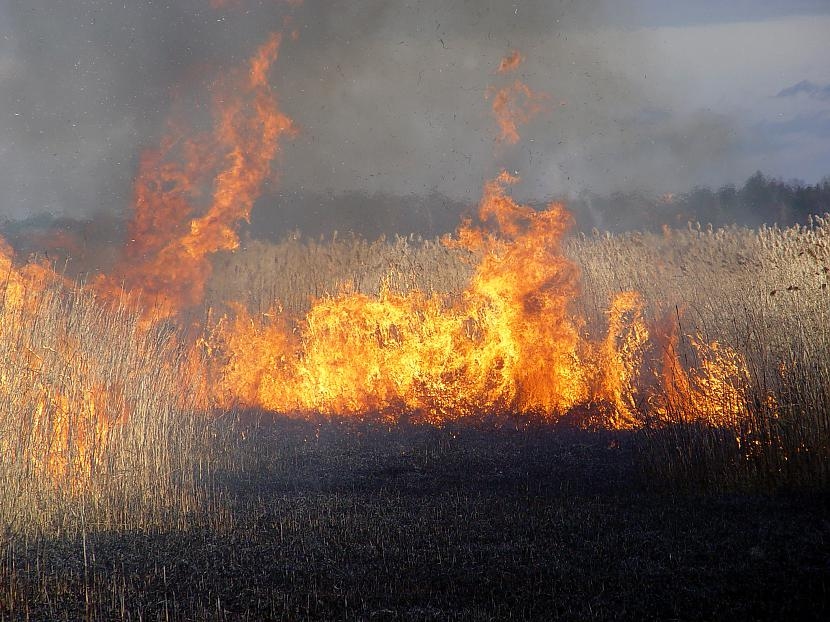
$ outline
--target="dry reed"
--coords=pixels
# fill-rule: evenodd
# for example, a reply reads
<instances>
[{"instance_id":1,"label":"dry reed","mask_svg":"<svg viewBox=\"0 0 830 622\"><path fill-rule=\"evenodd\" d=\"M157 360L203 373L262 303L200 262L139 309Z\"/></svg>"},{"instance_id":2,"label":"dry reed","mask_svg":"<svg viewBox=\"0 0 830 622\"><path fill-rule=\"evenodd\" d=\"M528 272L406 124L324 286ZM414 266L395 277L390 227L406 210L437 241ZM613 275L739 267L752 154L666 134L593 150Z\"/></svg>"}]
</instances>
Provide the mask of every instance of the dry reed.
<instances>
[{"instance_id":1,"label":"dry reed","mask_svg":"<svg viewBox=\"0 0 830 622\"><path fill-rule=\"evenodd\" d=\"M189 520L201 513L219 511L213 475L222 460L230 472L245 461L234 453L231 427L204 415L190 349L173 326L161 325L146 330L128 304L105 307L82 287L55 282L28 292L22 305L0 303L0 511L0 527L7 533L32 532L59 533L92 524L102 529L139 529ZM690 338L729 345L747 363L740 387L748 415L739 422L714 425L690 422L668 410L658 422L646 404L641 405L643 456L653 473L714 488L748 483L765 487L825 485L830 479L830 290L830 220L816 217L808 227L710 230L695 226L652 234L574 236L567 249L582 270L582 290L573 311L586 319L587 330L605 325L610 301L619 291L638 290L650 321L677 324L679 359L694 367ZM216 258L208 303L218 307L226 300L241 300L252 312L264 312L276 299L293 315L303 314L313 298L346 290L373 294L384 288L396 291L460 292L471 273L473 257L433 241L408 238L370 242L354 237L304 241L296 234L279 243L252 242L241 252Z\"/></svg>"},{"instance_id":2,"label":"dry reed","mask_svg":"<svg viewBox=\"0 0 830 622\"><path fill-rule=\"evenodd\" d=\"M192 363L174 328L160 325L148 330L124 301L113 307L103 305L79 285L67 285L57 277L50 283L30 284L20 300L13 302L5 297L6 289L0 284L0 440L0 528L6 532L59 534L87 528L131 530L169 525L206 509L211 502L211 463L207 451L213 432L209 420L199 413L199 387L184 370Z\"/></svg>"},{"instance_id":3,"label":"dry reed","mask_svg":"<svg viewBox=\"0 0 830 622\"><path fill-rule=\"evenodd\" d=\"M663 358L665 348L676 348L679 361L687 368L700 364L691 342L725 344L741 358L746 367L728 389L743 398L746 415L740 422L712 425L690 423L679 413L666 412L657 420L644 403L640 413L645 436L644 456L656 472L710 487L751 483L769 487L826 483L830 474L830 348L828 273L830 269L830 220L816 216L806 227L748 229L737 227L714 229L691 224L684 230L664 230L662 234L644 233L577 235L568 242L567 251L582 271L582 291L572 310L585 320L586 330L600 334L607 324L611 301L619 292L637 290L645 304L644 315L653 325L680 336L674 346L659 338L652 347L651 362ZM429 240L406 238L369 242L356 237L306 240L295 234L278 243L251 242L242 252L217 258L210 293L212 304L221 307L221 300L240 300L253 312L266 312L275 299L292 315L302 315L313 299L347 290L376 295L383 287L402 293L416 288L431 292L451 293L461 291L469 278L474 257Z\"/></svg>"}]
</instances>

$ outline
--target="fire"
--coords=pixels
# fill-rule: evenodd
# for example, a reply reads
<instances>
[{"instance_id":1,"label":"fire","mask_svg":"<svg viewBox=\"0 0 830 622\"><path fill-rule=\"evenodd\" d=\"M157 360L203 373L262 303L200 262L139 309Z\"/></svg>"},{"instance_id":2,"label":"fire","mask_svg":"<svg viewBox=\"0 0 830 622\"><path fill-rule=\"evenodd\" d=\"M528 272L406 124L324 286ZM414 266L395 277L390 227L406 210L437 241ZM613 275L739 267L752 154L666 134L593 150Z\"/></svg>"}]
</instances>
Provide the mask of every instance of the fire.
<instances>
[{"instance_id":1,"label":"fire","mask_svg":"<svg viewBox=\"0 0 830 622\"><path fill-rule=\"evenodd\" d=\"M517 50L513 50L509 55L503 57L498 68L497 72L501 74L510 72L518 68L525 60L523 55Z\"/></svg>"},{"instance_id":2,"label":"fire","mask_svg":"<svg viewBox=\"0 0 830 622\"><path fill-rule=\"evenodd\" d=\"M493 98L492 109L501 130L497 140L511 144L519 143L520 138L517 127L528 122L543 110L544 97L536 93L520 80L517 80L511 85L488 94Z\"/></svg>"},{"instance_id":3,"label":"fire","mask_svg":"<svg viewBox=\"0 0 830 622\"><path fill-rule=\"evenodd\" d=\"M16 310L32 302L32 297L27 295L28 293L37 292L43 289L45 283L59 278L47 264L42 262L30 262L18 269L14 264L14 253L12 247L0 236L0 288L2 288L0 300L0 307L5 310Z\"/></svg>"},{"instance_id":4,"label":"fire","mask_svg":"<svg viewBox=\"0 0 830 622\"><path fill-rule=\"evenodd\" d=\"M275 33L257 50L244 71L221 81L213 96L215 119L212 131L189 139L186 128L174 125L158 149L144 154L135 186L134 216L129 226L129 241L113 274L101 276L91 286L115 308L126 303L125 290L136 292L148 318L145 329L158 319L180 317L183 312L201 302L205 282L210 274L209 254L237 247L236 223L247 219L262 182L273 175L271 164L284 137L294 132L291 120L280 111L266 75L278 54L282 37ZM20 447L26 447L34 468L77 489L87 485L107 447L112 424L129 417L129 409L116 387L103 382L84 348L68 335L57 335L53 344L26 343L28 332L16 330L38 317L40 300L74 287L44 262L31 262L17 268L11 248L0 238L0 272L3 276L0 303L0 337L6 346L6 359L0 371L0 397L9 404L17 400L32 407L28 431L21 431ZM203 362L194 349L186 365L196 374L203 374ZM25 384L25 394L16 395Z\"/></svg>"},{"instance_id":5,"label":"fire","mask_svg":"<svg viewBox=\"0 0 830 622\"><path fill-rule=\"evenodd\" d=\"M277 58L282 36L276 32L262 45L248 63L247 72L225 81L213 96L215 122L211 132L189 139L185 130L173 126L159 149L144 154L135 186L134 216L129 226L129 240L122 259L112 274L97 280L96 288L112 298L123 289L138 292L148 312L156 319L174 317L202 302L205 284L211 273L209 256L217 252L234 250L238 245L237 224L248 219L263 182L272 175L272 161L279 150L283 138L294 133L292 120L281 112L267 78L267 72ZM210 197L203 196L210 185Z\"/></svg>"},{"instance_id":6,"label":"fire","mask_svg":"<svg viewBox=\"0 0 830 622\"><path fill-rule=\"evenodd\" d=\"M642 301L636 292L622 292L615 297L610 310L608 331L605 339L599 347L599 358L603 372L599 377L598 394L602 395L612 406L613 410L608 422L613 428L626 429L637 427L640 417L636 400L636 392L640 386L644 357L649 344L650 335L642 315Z\"/></svg>"},{"instance_id":7,"label":"fire","mask_svg":"<svg viewBox=\"0 0 830 622\"><path fill-rule=\"evenodd\" d=\"M521 413L553 421L578 406L594 402L612 405L617 425L633 426L636 411L632 395L647 338L636 294L623 294L614 304L605 341L595 344L581 335L581 323L570 308L579 290L579 272L562 251L562 240L572 220L561 204L551 204L542 212L516 203L506 192L518 179L504 172L486 185L475 226L468 222L448 244L474 251L482 257L466 290L454 297L428 296L417 290L404 295L382 292L378 298L346 293L317 300L306 317L294 323L277 309L263 318L253 318L239 307L233 319L225 318L216 323L206 344L215 360L221 361L213 371L218 403L223 409L238 405L303 416L318 414L348 416L379 415L394 418L404 415L433 424L475 415Z\"/></svg>"},{"instance_id":8,"label":"fire","mask_svg":"<svg viewBox=\"0 0 830 622\"><path fill-rule=\"evenodd\" d=\"M541 212L518 204L506 192L519 179L504 172L485 186L476 223L467 222L447 244L469 250L481 259L467 288L457 296L440 297L415 290L403 295L383 290L377 298L347 292L315 301L306 318L287 318L278 308L258 319L237 305L233 316L219 319L203 343L213 362L211 386L216 387L215 402L222 408L241 406L303 416L316 415L409 417L433 423L482 414L520 413L553 420L582 405L601 404L608 410L608 424L629 428L636 424L635 390L648 338L636 293L621 294L612 306L607 337L598 343L582 335L583 322L570 309L579 292L579 271L562 251L562 240L573 221L563 206L554 202ZM508 143L518 139L517 125L536 111L529 103L542 99L519 81L496 94L493 108ZM512 71L523 59L517 51L502 61L499 72ZM516 92L527 95L526 106L513 105Z\"/></svg>"},{"instance_id":9,"label":"fire","mask_svg":"<svg viewBox=\"0 0 830 622\"><path fill-rule=\"evenodd\" d=\"M689 339L693 354L699 361L696 365L682 364L679 352L677 333L673 331L669 337L669 342L663 353L663 360L661 390L655 404L656 411L669 422L682 422L701 421L720 426L736 427L749 418L747 394L748 376L746 361L734 350L716 342L707 343L697 335Z\"/></svg>"},{"instance_id":10,"label":"fire","mask_svg":"<svg viewBox=\"0 0 830 622\"><path fill-rule=\"evenodd\" d=\"M38 388L41 394L32 420L30 450L34 453L32 463L45 470L55 481L64 482L77 489L86 486L97 466L103 459L109 441L112 413L118 410L109 400L108 392L101 387L81 390L77 395L70 396L52 391L47 385Z\"/></svg>"},{"instance_id":11,"label":"fire","mask_svg":"<svg viewBox=\"0 0 830 622\"><path fill-rule=\"evenodd\" d=\"M272 311L259 317L230 300L228 313L210 321L192 348L186 366L195 377L205 377L205 397L216 409L255 408L293 416L379 416L395 421L403 417L435 424L468 417L518 415L552 421L578 412L616 429L641 426L645 408L668 422L674 417L729 425L745 417L745 362L731 349L701 340L691 342L700 364L680 364L675 333L647 327L639 294L622 291L612 302L604 335L590 335L574 307L581 288L579 271L562 248L573 219L562 204L552 203L542 210L519 204L508 193L519 178L504 172L485 185L475 220L466 221L444 244L469 251L480 259L465 290L452 294L396 293L386 288L377 297L347 292L316 299L305 317L288 317L275 300ZM136 291L149 323L169 317L187 326L187 312L200 306L211 271L210 255L238 247L237 225L247 220L264 181L273 177L272 161L295 130L292 120L281 111L267 77L282 44L276 33L261 45L242 71L218 81L213 93L214 122L210 131L193 136L184 124L173 124L157 149L143 153L134 190L134 210L123 255L113 272L94 281L91 287L105 299L123 304L125 291ZM28 347L14 355L26 359L28 397L35 405L28 432L38 465L59 480L82 486L106 449L112 426L130 415L117 389L85 373L85 353L67 337L49 349ZM0 239L0 272L4 277L0 332L13 314L36 315L36 309L25 307L55 274L44 263L15 267L10 248ZM498 141L513 144L519 140L518 128L541 111L546 98L517 79L503 89L487 91L500 129ZM513 72L525 59L517 50L501 61L498 74ZM54 382L54 370L72 370L79 378L67 388ZM12 379L0 376L0 396L12 396Z\"/></svg>"},{"instance_id":12,"label":"fire","mask_svg":"<svg viewBox=\"0 0 830 622\"><path fill-rule=\"evenodd\" d=\"M67 482L74 488L83 487L106 447L110 422L115 413L120 413L107 389L89 374L88 354L68 335L58 334L53 344L34 341L27 324L37 317L43 300L68 283L44 263L29 263L18 269L13 262L13 253L4 240L0 239L0 271L4 275L0 289L0 341L3 345L3 364L0 368L0 402L32 408L31 418L14 446L6 446L0 441L0 450L8 455L26 453L36 469L63 483Z\"/></svg>"},{"instance_id":13,"label":"fire","mask_svg":"<svg viewBox=\"0 0 830 622\"><path fill-rule=\"evenodd\" d=\"M518 130L519 126L527 123L544 110L548 98L547 94L534 92L529 86L517 78L512 84L499 88L490 87L486 94L488 99L492 98L492 111L499 127L498 142L505 143L512 145L518 143L520 139ZM510 54L501 59L497 73L504 74L511 72L518 68L524 60L524 56L517 50L513 50Z\"/></svg>"}]
</instances>

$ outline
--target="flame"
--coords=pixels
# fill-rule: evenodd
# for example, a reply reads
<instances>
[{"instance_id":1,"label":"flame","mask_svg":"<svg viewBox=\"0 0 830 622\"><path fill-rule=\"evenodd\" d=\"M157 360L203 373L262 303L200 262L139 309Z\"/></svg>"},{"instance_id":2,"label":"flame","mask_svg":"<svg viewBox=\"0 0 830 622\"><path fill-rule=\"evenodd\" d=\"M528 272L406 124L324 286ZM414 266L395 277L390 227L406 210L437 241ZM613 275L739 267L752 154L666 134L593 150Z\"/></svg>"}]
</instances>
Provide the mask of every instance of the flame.
<instances>
[{"instance_id":1,"label":"flame","mask_svg":"<svg viewBox=\"0 0 830 622\"><path fill-rule=\"evenodd\" d=\"M188 128L174 124L158 149L143 154L135 189L134 215L129 225L129 241L113 274L99 276L91 286L116 307L125 303L124 289L138 291L148 317L159 318L177 317L201 301L205 283L210 274L209 254L237 247L236 223L247 219L264 180L272 176L271 163L279 149L282 138L294 132L292 121L280 111L268 81L268 71L278 54L282 37L274 33L247 63L247 71L221 81L214 94L215 123L211 132L189 138ZM57 482L68 482L74 490L87 485L107 447L112 425L129 417L129 410L116 387L102 385L91 369L86 352L67 335L58 335L51 346L29 345L2 331L37 319L39 298L56 291L54 286L73 287L45 262L31 262L17 268L11 247L0 238L0 336L10 344L12 357L0 371L0 397L33 405L26 438L30 462ZM22 370L26 375L26 396L11 395L16 386L5 370ZM193 349L185 366L199 376L205 375L200 352Z\"/></svg>"},{"instance_id":2,"label":"flame","mask_svg":"<svg viewBox=\"0 0 830 622\"><path fill-rule=\"evenodd\" d=\"M112 274L101 278L95 283L99 290L113 298L122 289L139 292L146 309L156 319L174 317L203 301L205 284L211 273L209 256L217 252L233 250L238 247L237 224L248 219L263 182L272 175L271 162L280 149L282 139L295 131L291 119L281 112L267 78L268 70L277 58L282 36L275 32L250 60L245 74L235 76L214 94L215 123L212 132L188 140L186 130L173 126L159 149L144 153L135 187L134 214L129 226L129 241L122 259ZM207 207L200 209L203 194L209 182L212 187Z\"/></svg>"},{"instance_id":3,"label":"flame","mask_svg":"<svg viewBox=\"0 0 830 622\"><path fill-rule=\"evenodd\" d=\"M522 81L517 79L512 84L500 89L489 89L486 96L492 99L492 110L500 130L497 140L511 145L519 142L520 138L518 128L532 120L535 116L545 109L545 104L548 98L546 94L534 92Z\"/></svg>"},{"instance_id":4,"label":"flame","mask_svg":"<svg viewBox=\"0 0 830 622\"><path fill-rule=\"evenodd\" d=\"M35 297L37 293L45 289L46 283L58 281L66 283L66 279L57 274L45 260L34 261L27 263L21 267L16 267L14 263L14 252L11 246L0 236L0 305L7 312L21 308L32 309L35 305Z\"/></svg>"},{"instance_id":5,"label":"flame","mask_svg":"<svg viewBox=\"0 0 830 622\"><path fill-rule=\"evenodd\" d=\"M579 272L562 251L562 238L571 225L570 215L556 202L541 212L515 202L506 191L518 179L504 172L486 185L478 213L477 227L468 222L448 244L477 252L482 257L466 290L456 297L429 296L416 290L405 295L384 291L376 298L350 292L317 300L305 318L293 323L278 309L258 319L241 309L217 322L205 344L213 360L222 361L213 373L217 404L224 408L239 405L301 416L324 415L359 416L378 414L392 418L405 414L417 420L435 423L481 414L525 413L552 421L579 405L598 400L613 405L620 424L633 425L635 404L631 393L648 334L643 325L637 294L622 294L613 305L607 338L598 345L580 336L581 321L569 309L579 290Z\"/></svg>"},{"instance_id":6,"label":"flame","mask_svg":"<svg viewBox=\"0 0 830 622\"><path fill-rule=\"evenodd\" d=\"M683 364L679 350L677 331L673 330L669 336L668 344L663 353L661 390L653 399L655 411L669 422L705 422L715 426L732 427L739 426L749 418L747 393L748 381L747 364L743 357L733 349L715 341L707 342L698 335L688 338L694 355L699 360L697 364Z\"/></svg>"},{"instance_id":7,"label":"flame","mask_svg":"<svg viewBox=\"0 0 830 622\"><path fill-rule=\"evenodd\" d=\"M570 309L579 292L579 272L562 251L562 240L572 221L562 205L553 203L541 212L515 202L506 192L519 179L504 172L486 185L475 224L468 222L445 244L469 250L481 258L466 289L456 296L427 295L417 290L398 295L385 289L376 297L347 292L316 300L305 318L291 319L277 307L259 318L240 307L214 324L202 345L213 363L214 401L220 409L241 406L300 416L380 416L395 420L402 416L435 424L472 416L522 414L553 421L580 409L593 409L607 428L628 429L642 425L644 408L652 408L667 420L670 412L682 412L686 420L704 418L717 425L733 424L746 414L741 383L746 364L736 352L719 344L692 340L700 365L681 365L671 342L665 349L658 383L650 385L644 376L655 341L643 318L643 302L636 292L620 292L611 304L606 335L597 341L584 334L582 320ZM657 330L657 342L676 339Z\"/></svg>"},{"instance_id":8,"label":"flame","mask_svg":"<svg viewBox=\"0 0 830 622\"><path fill-rule=\"evenodd\" d=\"M689 340L696 364L680 360L677 331L646 326L641 297L635 292L620 292L611 303L605 335L590 335L573 305L580 293L580 271L563 250L563 240L574 220L562 204L552 203L540 211L516 202L508 192L519 178L504 172L485 184L475 220L466 221L444 244L468 251L479 260L465 289L452 294L398 293L385 286L377 297L347 291L314 300L305 317L288 317L276 300L270 313L256 316L232 300L229 312L209 321L184 364L193 376L206 378L200 403L219 409L251 407L294 416L379 416L395 421L403 417L435 424L468 417L519 415L553 421L580 412L598 415L603 425L620 429L641 426L644 410L653 411L665 422L706 420L716 425L733 425L747 417L746 362L731 348L696 337ZM201 304L211 271L210 255L238 247L237 225L247 220L264 181L273 177L272 163L285 138L295 134L293 122L280 109L267 77L281 46L278 32L261 45L242 71L218 81L212 96L214 116L212 130L196 135L184 124L172 123L158 148L143 153L134 189L134 209L123 254L114 271L91 284L106 300L124 302L123 291L136 291L149 322L171 317L186 325L186 313ZM17 351L28 385L27 398L35 405L28 431L34 463L57 480L83 488L106 451L113 426L130 415L120 390L90 375L83 348L65 336L53 348ZM58 277L44 262L15 267L12 249L0 238L0 275L3 279L0 330L14 313L26 318L38 313L32 300ZM498 141L513 144L519 141L518 129L542 110L547 97L517 80L502 89L487 91L500 129ZM517 50L500 61L498 74L513 72L525 59ZM67 385L56 382L54 370L70 370L78 377ZM0 367L0 396L11 397L12 385ZM229 0L212 0L217 7Z\"/></svg>"},{"instance_id":9,"label":"flame","mask_svg":"<svg viewBox=\"0 0 830 622\"><path fill-rule=\"evenodd\" d=\"M110 403L109 393L101 386L82 390L78 395L71 396L53 391L48 385L42 385L32 422L30 448L33 452L32 462L48 474L54 481L67 483L74 489L80 489L88 485L97 466L103 459L107 448L113 415L119 409Z\"/></svg>"},{"instance_id":10,"label":"flame","mask_svg":"<svg viewBox=\"0 0 830 622\"><path fill-rule=\"evenodd\" d=\"M0 337L3 341L5 359L0 369L0 399L5 403L20 403L23 408L32 404L32 415L27 430L21 430L20 444L4 446L5 439L0 439L0 451L18 453L22 448L29 453L29 462L56 481L67 482L74 488L84 487L106 447L110 423L114 413L120 413L104 386L94 381L89 371L88 357L76 342L67 335L58 333L53 344L34 343L24 325L38 315L41 298L56 287L66 287L67 282L44 263L29 263L18 269L13 262L13 252L7 243L0 237L0 273L4 277L0 285Z\"/></svg>"},{"instance_id":11,"label":"flame","mask_svg":"<svg viewBox=\"0 0 830 622\"><path fill-rule=\"evenodd\" d=\"M609 422L620 427L634 427L636 419L635 389L648 336L642 317L639 297L633 293L620 294L612 306L607 337L599 344L581 335L582 322L570 308L579 291L579 272L562 251L562 238L573 223L570 214L557 202L541 212L518 204L506 192L519 179L505 172L485 185L476 225L466 222L446 244L471 251L481 259L467 288L457 296L441 297L416 291L400 295L384 289L377 298L349 292L315 301L306 317L296 320L286 317L277 306L263 317L253 317L239 305L232 316L219 319L202 343L213 362L214 399L222 409L238 405L303 416L318 414L352 416L377 414L394 418L402 414L433 423L484 413L522 413L555 420L581 404L598 403L609 405ZM501 140L518 141L517 125L537 112L542 97L518 81L495 94L493 107L502 129ZM500 74L514 69L523 59L517 50L501 62Z\"/></svg>"},{"instance_id":12,"label":"flame","mask_svg":"<svg viewBox=\"0 0 830 622\"><path fill-rule=\"evenodd\" d=\"M604 397L612 407L612 411L607 424L616 429L630 429L638 426L640 422L639 406L637 402L637 392L640 385L644 357L649 344L650 335L642 315L642 300L637 292L621 292L614 298L609 314L609 325L607 335L599 348L599 355L601 374L598 381L597 394Z\"/></svg>"},{"instance_id":13,"label":"flame","mask_svg":"<svg viewBox=\"0 0 830 622\"><path fill-rule=\"evenodd\" d=\"M524 56L517 50L514 50L509 54L501 59L497 72L501 74L510 72L518 68L525 60Z\"/></svg>"}]
</instances>

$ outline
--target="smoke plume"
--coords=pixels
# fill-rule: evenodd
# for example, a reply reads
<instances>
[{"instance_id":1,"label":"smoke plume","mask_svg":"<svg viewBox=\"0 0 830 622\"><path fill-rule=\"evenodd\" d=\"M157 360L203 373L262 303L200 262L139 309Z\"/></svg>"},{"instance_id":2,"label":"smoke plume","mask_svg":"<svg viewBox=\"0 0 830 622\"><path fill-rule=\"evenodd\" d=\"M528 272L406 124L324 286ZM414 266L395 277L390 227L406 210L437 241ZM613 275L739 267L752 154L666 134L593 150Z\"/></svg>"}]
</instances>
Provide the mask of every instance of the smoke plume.
<instances>
[{"instance_id":1,"label":"smoke plume","mask_svg":"<svg viewBox=\"0 0 830 622\"><path fill-rule=\"evenodd\" d=\"M131 204L133 182L143 149L154 148L172 115L196 121L208 113L207 88L230 68L249 56L272 32L288 24L297 36L287 41L269 77L287 114L297 122L299 133L286 146L278 184L267 184L254 212L272 213L274 222L320 196L368 196L366 213L356 219L351 206L348 221L372 221L379 202L392 211L400 209L376 198L444 196L448 202L475 205L484 182L505 165L524 180L514 191L521 200L542 201L549 197L635 189L663 192L702 183L720 183L730 174L744 137L732 114L684 104L687 95L661 86L661 77L633 79L643 59L653 58L654 33L632 30L639 21L610 2L488 1L391 3L379 0L289 2L261 0L116 3L101 0L73 3L32 0L0 6L0 152L4 157L0 217L20 217L45 212L83 218L101 212L120 213ZM523 61L514 74L535 91L549 94L545 113L533 116L516 146L500 144L487 95L491 85L506 78L498 73L501 60L515 52ZM319 217L337 227L337 200L331 200ZM389 222L407 222L406 216L394 216Z\"/></svg>"}]
</instances>

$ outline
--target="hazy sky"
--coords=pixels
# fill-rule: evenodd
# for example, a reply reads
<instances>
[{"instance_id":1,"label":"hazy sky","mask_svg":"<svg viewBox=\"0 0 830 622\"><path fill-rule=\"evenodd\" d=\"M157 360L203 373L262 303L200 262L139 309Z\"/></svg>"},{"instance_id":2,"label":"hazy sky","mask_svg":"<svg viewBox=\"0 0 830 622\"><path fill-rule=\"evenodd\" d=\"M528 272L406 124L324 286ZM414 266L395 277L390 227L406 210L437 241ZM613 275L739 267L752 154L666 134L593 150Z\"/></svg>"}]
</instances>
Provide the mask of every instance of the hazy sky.
<instances>
[{"instance_id":1,"label":"hazy sky","mask_svg":"<svg viewBox=\"0 0 830 622\"><path fill-rule=\"evenodd\" d=\"M830 0L735 0L731 2L656 0L581 1L309 0L294 9L277 0L237 0L215 10L209 0L154 1L0 0L0 218L46 212L76 216L128 207L140 150L154 145L170 112L173 93L198 93L214 76L244 61L290 12L301 37L286 43L270 75L283 107L302 130L284 149L280 194L357 191L396 194L440 193L474 203L483 182L503 165L521 173L520 197L537 199L587 190L685 191L695 184L739 183L758 168L773 176L814 182L830 174ZM486 94L489 85L505 83L495 72L500 58L516 47L528 58L517 74L532 88L550 94L548 110L522 130L523 140L513 148L498 144Z\"/></svg>"}]
</instances>

